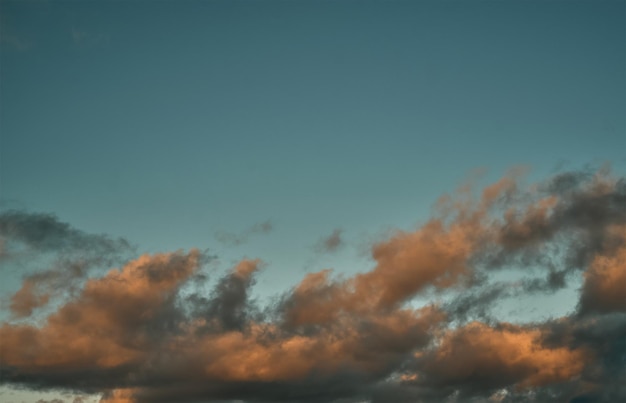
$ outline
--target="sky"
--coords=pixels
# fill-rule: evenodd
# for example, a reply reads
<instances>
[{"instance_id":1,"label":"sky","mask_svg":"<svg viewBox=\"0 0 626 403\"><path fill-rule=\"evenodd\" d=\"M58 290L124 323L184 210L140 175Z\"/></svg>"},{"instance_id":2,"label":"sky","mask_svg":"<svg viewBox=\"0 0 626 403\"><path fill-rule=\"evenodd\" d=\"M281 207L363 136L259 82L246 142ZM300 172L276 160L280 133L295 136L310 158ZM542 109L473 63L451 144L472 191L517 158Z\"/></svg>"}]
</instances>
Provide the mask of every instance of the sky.
<instances>
[{"instance_id":1,"label":"sky","mask_svg":"<svg viewBox=\"0 0 626 403\"><path fill-rule=\"evenodd\" d=\"M626 1L114 1L0 1L0 401L68 403L247 402L499 402L534 401L609 402L626 398L626 313Z\"/></svg>"}]
</instances>

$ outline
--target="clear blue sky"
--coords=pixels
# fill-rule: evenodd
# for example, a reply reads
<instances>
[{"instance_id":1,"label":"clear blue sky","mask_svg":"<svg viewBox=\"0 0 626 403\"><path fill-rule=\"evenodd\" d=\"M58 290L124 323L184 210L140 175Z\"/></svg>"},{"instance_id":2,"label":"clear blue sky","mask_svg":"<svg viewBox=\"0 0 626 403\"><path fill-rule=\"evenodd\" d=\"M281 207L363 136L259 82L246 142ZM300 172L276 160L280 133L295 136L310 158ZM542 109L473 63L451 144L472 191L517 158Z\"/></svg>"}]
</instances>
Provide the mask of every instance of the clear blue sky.
<instances>
[{"instance_id":1,"label":"clear blue sky","mask_svg":"<svg viewBox=\"0 0 626 403\"><path fill-rule=\"evenodd\" d=\"M515 165L526 165L539 177L558 168L610 162L616 172L626 172L626 3L622 1L480 1L458 2L396 1L205 1L26 2L1 1L0 116L0 195L2 207L57 214L59 219L85 231L125 237L147 252L209 247L226 266L244 256L261 258L268 263L257 288L262 295L290 286L308 270L337 266L344 272L370 269L361 246L388 228L412 228L426 218L439 195L452 190L474 169L485 168L491 180ZM314 244L340 227L347 246L330 257L318 256ZM248 242L231 246L217 240L216 233L244 234L250 232ZM270 220L274 227L268 233L248 231L254 224Z\"/></svg>"}]
</instances>

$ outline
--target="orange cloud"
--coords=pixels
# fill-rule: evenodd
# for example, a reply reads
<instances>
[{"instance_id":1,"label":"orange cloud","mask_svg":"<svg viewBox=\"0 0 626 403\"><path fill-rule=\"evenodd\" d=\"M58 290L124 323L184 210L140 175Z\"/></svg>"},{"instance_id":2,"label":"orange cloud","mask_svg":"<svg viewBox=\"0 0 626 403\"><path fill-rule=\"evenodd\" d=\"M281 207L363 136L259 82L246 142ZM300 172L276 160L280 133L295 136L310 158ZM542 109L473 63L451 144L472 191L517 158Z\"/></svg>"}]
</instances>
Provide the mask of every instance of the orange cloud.
<instances>
[{"instance_id":1,"label":"orange cloud","mask_svg":"<svg viewBox=\"0 0 626 403\"><path fill-rule=\"evenodd\" d=\"M495 388L511 386L521 389L566 381L579 376L590 356L585 350L572 350L566 347L550 347L542 344L542 333L539 329L529 328L508 324L500 324L497 328L478 322L473 322L463 327L450 331L444 335L435 351L422 357L422 370L425 375L424 382L445 383L459 386Z\"/></svg>"},{"instance_id":2,"label":"orange cloud","mask_svg":"<svg viewBox=\"0 0 626 403\"><path fill-rule=\"evenodd\" d=\"M577 174L565 175L529 189L523 188L515 172L483 190L475 201L468 186L457 195L440 200L438 214L414 231L397 231L389 238L372 246L372 270L345 278L326 270L309 274L276 303L263 308L248 298L262 261L245 259L216 281L210 293L179 292L184 285L199 278L202 255L198 250L142 256L98 278L91 278L40 325L5 323L0 327L2 350L0 369L7 381L37 387L78 388L87 393L103 393L102 403L223 400L242 399L333 401L343 398L396 401L444 400L454 396L499 396L501 389L521 400L526 391L547 391L555 396L577 396L557 388L592 391L606 401L619 400L617 373L624 364L611 358L623 356L623 344L618 343L626 328L625 304L626 214L623 210L626 188L602 173L593 177ZM563 284L569 275L586 269L580 303L581 314L537 325L474 322L458 327L503 298L521 293L553 290L526 277L508 290L505 280L489 283L490 271L511 262L546 267L544 278L554 275ZM46 301L48 278L40 274L40 284L29 277L12 299L12 312L25 315ZM38 224L28 231L8 232L46 252L57 248L56 233L76 240L74 249L93 244L57 225L45 245L37 241L47 226ZM440 292L465 297L461 302L479 309L461 309L453 304L412 309L408 303L414 296ZM57 282L69 277L56 269L47 275Z\"/></svg>"},{"instance_id":3,"label":"orange cloud","mask_svg":"<svg viewBox=\"0 0 626 403\"><path fill-rule=\"evenodd\" d=\"M26 279L21 287L11 298L10 308L15 317L23 317L30 316L33 310L48 303L50 295L46 293L42 293L38 288L36 283L30 279Z\"/></svg>"},{"instance_id":4,"label":"orange cloud","mask_svg":"<svg viewBox=\"0 0 626 403\"><path fill-rule=\"evenodd\" d=\"M515 179L507 177L486 190L481 200L477 203L469 199L461 203L453 203L444 199L441 203L443 217L432 219L414 232L397 231L390 239L375 244L372 248L372 256L377 263L373 270L345 280L335 281L329 278L330 271L309 274L297 287L287 303L286 317L288 323L294 325L330 323L343 313L351 313L390 309L403 303L428 287L443 290L457 285L471 278L474 272L469 262L474 255L482 250L492 236L486 211L502 196L515 190Z\"/></svg>"},{"instance_id":5,"label":"orange cloud","mask_svg":"<svg viewBox=\"0 0 626 403\"><path fill-rule=\"evenodd\" d=\"M80 296L66 304L48 318L46 323L41 329L30 325L5 325L0 328L0 336L3 346L2 365L28 372L40 369L77 370L88 368L110 368L139 359L150 345L150 323L158 319L159 309L173 297L179 285L188 278L198 268L199 252L194 250L186 254L180 253L160 254L152 256L144 255L129 263L120 270L114 269L102 278L88 280Z\"/></svg>"},{"instance_id":6,"label":"orange cloud","mask_svg":"<svg viewBox=\"0 0 626 403\"><path fill-rule=\"evenodd\" d=\"M116 389L104 394L102 398L100 399L100 403L135 403L136 401L134 394L138 391L135 389Z\"/></svg>"},{"instance_id":7,"label":"orange cloud","mask_svg":"<svg viewBox=\"0 0 626 403\"><path fill-rule=\"evenodd\" d=\"M400 310L384 315L372 317L364 322L364 318L345 318L333 327L309 334L285 334L274 324L251 323L246 332L235 331L194 337L193 330L175 340L177 346L192 346L193 350L185 352L201 360L204 373L207 379L226 381L263 381L268 382L301 380L313 375L330 376L338 372L347 370L357 373L378 373L385 370L394 359L380 357L384 355L394 356L423 345L430 339L429 332L444 320L442 312L432 307L419 310ZM183 352L176 346L176 351Z\"/></svg>"},{"instance_id":8,"label":"orange cloud","mask_svg":"<svg viewBox=\"0 0 626 403\"><path fill-rule=\"evenodd\" d=\"M584 276L584 284L582 290L580 308L583 313L594 312L626 312L626 226L622 226L612 228L612 233L616 239L620 240L620 246L609 255L598 255L594 258Z\"/></svg>"},{"instance_id":9,"label":"orange cloud","mask_svg":"<svg viewBox=\"0 0 626 403\"><path fill-rule=\"evenodd\" d=\"M247 279L256 271L257 271L261 262L259 259L252 260L244 259L237 264L234 269L234 273L238 278L243 279Z\"/></svg>"}]
</instances>

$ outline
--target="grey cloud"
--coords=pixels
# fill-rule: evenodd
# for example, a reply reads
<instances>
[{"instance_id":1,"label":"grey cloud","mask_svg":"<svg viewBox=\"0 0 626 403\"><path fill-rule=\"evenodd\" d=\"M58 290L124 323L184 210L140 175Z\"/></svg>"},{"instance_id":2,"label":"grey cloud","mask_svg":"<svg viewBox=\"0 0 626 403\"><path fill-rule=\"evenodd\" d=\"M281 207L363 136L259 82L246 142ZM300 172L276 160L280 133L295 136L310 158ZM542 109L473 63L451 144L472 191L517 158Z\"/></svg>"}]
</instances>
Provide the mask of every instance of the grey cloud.
<instances>
[{"instance_id":1,"label":"grey cloud","mask_svg":"<svg viewBox=\"0 0 626 403\"><path fill-rule=\"evenodd\" d=\"M318 241L315 247L316 250L321 253L331 253L336 251L342 246L344 242L341 235L343 231L340 229L334 229L332 233L328 236L323 238Z\"/></svg>"},{"instance_id":2,"label":"grey cloud","mask_svg":"<svg viewBox=\"0 0 626 403\"><path fill-rule=\"evenodd\" d=\"M229 273L219 279L212 292L210 299L196 293L190 296L187 301L191 304L195 316L207 319L207 330L216 331L229 331L236 330L243 331L249 320L249 316L258 313L248 299L249 288L254 284L254 273L262 263L257 260L244 260Z\"/></svg>"},{"instance_id":3,"label":"grey cloud","mask_svg":"<svg viewBox=\"0 0 626 403\"><path fill-rule=\"evenodd\" d=\"M21 262L28 270L32 270L35 258L43 255L46 259L47 269L25 275L22 288L11 297L10 307L15 316L22 317L31 315L34 309L44 305L57 294L73 289L94 267L109 267L114 264L122 262L134 249L124 238L113 238L106 235L89 234L74 228L51 214L33 213L16 210L0 212L0 239L1 243L0 260Z\"/></svg>"},{"instance_id":4,"label":"grey cloud","mask_svg":"<svg viewBox=\"0 0 626 403\"><path fill-rule=\"evenodd\" d=\"M186 294L184 288L207 277L200 267L211 258L197 251L145 256L127 263L118 271L90 278L88 286L79 286L57 310L38 324L5 323L0 328L0 336L8 348L0 359L0 382L36 389L59 389L103 394L105 403L129 401L145 403L242 401L257 402L415 402L618 401L626 399L626 316L610 302L609 309L590 309L604 297L605 283L584 282L577 311L566 317L534 323L516 324L498 320L490 312L503 298L553 292L566 286L574 278L615 268L626 242L617 229L625 225L623 179L610 181L601 173L571 172L555 177L527 195L521 186L510 187L498 201L504 209L489 211L494 217L459 213L460 235L480 233L470 242L458 242L445 225L435 220L418 238L406 232L383 245L392 257L382 274L373 269L348 277L330 277L326 271L309 274L300 284L280 295L265 307L250 297L259 262L245 259L216 281L214 288ZM47 232L66 240L34 236L42 231L0 227L1 231L34 252L69 251L80 257L82 248L99 242L45 215L39 221L55 224ZM467 282L453 282L441 291L432 286L434 280L425 278L423 287L403 287L423 271L422 253L428 255L427 263L446 274L448 262L429 248L449 244L467 248ZM449 292L450 302L414 310L407 302L415 295L426 296ZM15 301L25 311L46 295L46 287L29 296L27 284ZM495 281L491 275L500 267L522 273L521 281ZM42 285L61 281L56 270L35 274L28 279ZM257 224L234 239L241 243L250 235L271 230L270 222ZM402 295L391 304L380 304L377 298L382 289ZM536 199L556 198L544 212ZM83 277L85 269L80 265L64 269ZM507 216L508 206L520 213ZM617 288L616 298L626 295ZM82 345L70 342L80 338Z\"/></svg>"},{"instance_id":5,"label":"grey cloud","mask_svg":"<svg viewBox=\"0 0 626 403\"><path fill-rule=\"evenodd\" d=\"M500 265L509 261L519 253L526 253L525 258L527 263L540 258L543 252L548 252L542 246L554 240L564 243L563 248L565 255L564 269L577 269L584 268L596 253L608 253L622 242L613 238L609 230L610 226L626 224L626 179L620 178L612 184L603 184L602 180L588 172L569 172L557 176L543 185L540 189L542 197L557 197L557 202L550 215L528 214L520 219L509 219L500 227L498 236L503 249L492 263Z\"/></svg>"},{"instance_id":6,"label":"grey cloud","mask_svg":"<svg viewBox=\"0 0 626 403\"><path fill-rule=\"evenodd\" d=\"M33 250L41 252L74 252L91 255L107 255L122 249L127 249L131 247L127 241L121 238L115 239L105 235L99 235L89 234L71 227L69 224L59 221L57 217L51 214L37 213L31 213L15 210L11 210L0 213L0 235L4 240L4 246L10 242L20 243Z\"/></svg>"},{"instance_id":7,"label":"grey cloud","mask_svg":"<svg viewBox=\"0 0 626 403\"><path fill-rule=\"evenodd\" d=\"M244 231L240 233L236 233L221 231L215 232L215 237L218 242L231 246L238 246L243 244L247 242L251 236L268 233L272 231L274 227L273 223L269 219L267 221L256 223Z\"/></svg>"},{"instance_id":8,"label":"grey cloud","mask_svg":"<svg viewBox=\"0 0 626 403\"><path fill-rule=\"evenodd\" d=\"M480 289L468 291L456 297L449 303L443 307L450 316L450 319L456 320L462 323L471 320L480 319L484 321L491 320L491 309L495 304L497 300L513 295L512 285L500 282L482 287Z\"/></svg>"}]
</instances>

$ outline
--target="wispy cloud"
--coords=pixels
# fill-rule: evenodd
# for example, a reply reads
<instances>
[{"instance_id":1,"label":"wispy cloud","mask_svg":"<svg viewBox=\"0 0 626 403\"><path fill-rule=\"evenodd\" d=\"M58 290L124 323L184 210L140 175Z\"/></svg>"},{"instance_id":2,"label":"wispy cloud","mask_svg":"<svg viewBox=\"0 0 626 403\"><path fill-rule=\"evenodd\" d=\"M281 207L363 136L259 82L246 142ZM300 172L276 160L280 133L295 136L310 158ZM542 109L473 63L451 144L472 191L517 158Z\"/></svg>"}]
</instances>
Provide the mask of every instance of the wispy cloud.
<instances>
[{"instance_id":1,"label":"wispy cloud","mask_svg":"<svg viewBox=\"0 0 626 403\"><path fill-rule=\"evenodd\" d=\"M9 210L0 213L0 262L29 263L39 256L45 257L49 265L47 269L25 275L22 288L11 297L10 306L13 315L17 317L26 317L31 315L34 310L45 305L53 298L79 283L88 275L90 270L97 267L107 267L120 261L133 251L131 244L123 238L114 238L100 234L89 234L74 228L51 214L32 213L21 210Z\"/></svg>"},{"instance_id":2,"label":"wispy cloud","mask_svg":"<svg viewBox=\"0 0 626 403\"><path fill-rule=\"evenodd\" d=\"M215 237L218 242L231 246L236 246L241 245L247 242L253 236L261 234L266 234L272 231L274 227L273 223L269 219L267 221L256 223L242 232L238 233L235 233L223 231L219 231L215 233Z\"/></svg>"},{"instance_id":3,"label":"wispy cloud","mask_svg":"<svg viewBox=\"0 0 626 403\"><path fill-rule=\"evenodd\" d=\"M210 292L182 292L202 277L204 256L197 250L143 255L101 275L91 277L40 324L4 323L0 328L3 351L0 364L4 382L31 388L62 388L102 394L102 402L291 401L403 402L476 401L624 401L626 315L624 273L626 239L626 178L616 177L606 170L563 173L536 184L526 185L522 174L514 173L483 189L476 198L468 188L439 200L436 215L415 231L398 231L370 248L374 266L351 277L334 276L331 269L309 274L292 289L283 291L270 305L261 306L249 296L263 262L244 258L219 279ZM490 311L505 297L543 292L548 294L563 287L569 276L578 276L583 283L574 312L566 316L530 323L498 320ZM12 236L40 251L80 244L72 230L62 226L67 242L31 236L37 232L12 229ZM417 297L440 296L453 294L452 300L415 307L410 303ZM523 280L492 280L499 270L518 270ZM272 229L260 223L243 233L247 235ZM30 287L26 278L21 292Z\"/></svg>"},{"instance_id":4,"label":"wispy cloud","mask_svg":"<svg viewBox=\"0 0 626 403\"><path fill-rule=\"evenodd\" d=\"M344 242L341 235L342 235L343 230L339 229L334 229L332 233L328 236L324 237L317 242L315 246L315 250L320 253L331 253L336 251L343 246Z\"/></svg>"}]
</instances>

